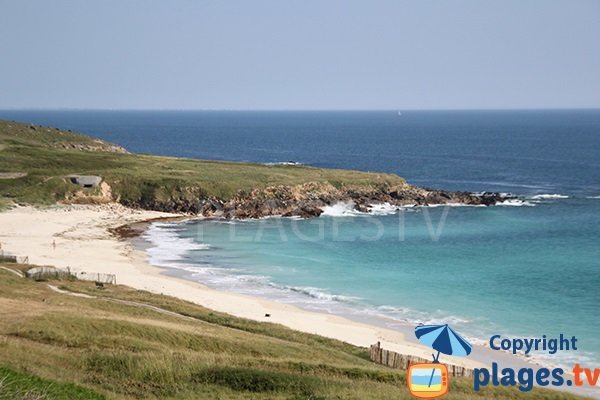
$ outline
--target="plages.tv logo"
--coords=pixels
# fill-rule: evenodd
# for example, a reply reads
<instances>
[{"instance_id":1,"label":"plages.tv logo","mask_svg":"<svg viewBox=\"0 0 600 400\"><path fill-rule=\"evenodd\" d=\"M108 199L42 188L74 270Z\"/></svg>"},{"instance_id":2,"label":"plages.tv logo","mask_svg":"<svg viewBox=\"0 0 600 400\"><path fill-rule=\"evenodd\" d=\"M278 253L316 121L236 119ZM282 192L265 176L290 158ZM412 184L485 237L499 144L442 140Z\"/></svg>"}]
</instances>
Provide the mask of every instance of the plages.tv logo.
<instances>
[{"instance_id":1,"label":"plages.tv logo","mask_svg":"<svg viewBox=\"0 0 600 400\"><path fill-rule=\"evenodd\" d=\"M447 394L449 389L449 378L448 369L446 365L439 362L440 353L455 356L466 356L470 354L473 346L469 343L446 324L442 325L423 325L416 327L415 332L416 337L423 343L437 351L437 355L432 354L433 360L431 363L410 364L407 373L407 383L410 394L416 398L427 399L438 398Z\"/></svg>"}]
</instances>

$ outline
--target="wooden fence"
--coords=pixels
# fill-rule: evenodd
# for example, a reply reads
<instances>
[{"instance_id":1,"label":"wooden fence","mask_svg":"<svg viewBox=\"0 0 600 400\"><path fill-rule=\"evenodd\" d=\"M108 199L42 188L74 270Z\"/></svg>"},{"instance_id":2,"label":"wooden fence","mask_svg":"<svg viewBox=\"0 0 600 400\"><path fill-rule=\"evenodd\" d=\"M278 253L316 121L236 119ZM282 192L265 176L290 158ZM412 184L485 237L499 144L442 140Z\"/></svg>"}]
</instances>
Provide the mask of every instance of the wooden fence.
<instances>
[{"instance_id":1,"label":"wooden fence","mask_svg":"<svg viewBox=\"0 0 600 400\"><path fill-rule=\"evenodd\" d=\"M0 262L6 262L24 264L28 264L29 260L28 256L20 256L7 252L0 250Z\"/></svg>"},{"instance_id":2,"label":"wooden fence","mask_svg":"<svg viewBox=\"0 0 600 400\"><path fill-rule=\"evenodd\" d=\"M98 273L92 273L81 271L76 274L72 274L78 278L76 279L83 280L92 281L105 284L116 284L116 275L112 274Z\"/></svg>"},{"instance_id":3,"label":"wooden fence","mask_svg":"<svg viewBox=\"0 0 600 400\"><path fill-rule=\"evenodd\" d=\"M46 267L42 266L29 269L25 274L29 278L36 280L45 280L50 278L55 279L63 279L71 277L81 280L91 281L106 284L116 284L116 275L112 274L98 273L92 273L81 271L76 273L70 270L70 268L65 269L61 269L53 267Z\"/></svg>"},{"instance_id":4,"label":"wooden fence","mask_svg":"<svg viewBox=\"0 0 600 400\"><path fill-rule=\"evenodd\" d=\"M416 356L401 354L381 348L380 341L378 343L370 346L370 358L373 362L387 366L391 368L406 370L408 369L409 365L420 363L431 363L432 359L426 359ZM473 370L459 366L450 364L446 364L450 375L453 376L460 376L469 377L473 375Z\"/></svg>"},{"instance_id":5,"label":"wooden fence","mask_svg":"<svg viewBox=\"0 0 600 400\"><path fill-rule=\"evenodd\" d=\"M69 278L71 275L70 271L55 268L53 267L42 266L36 267L30 269L25 272L26 277L34 280L39 281L50 279L62 279Z\"/></svg>"}]
</instances>

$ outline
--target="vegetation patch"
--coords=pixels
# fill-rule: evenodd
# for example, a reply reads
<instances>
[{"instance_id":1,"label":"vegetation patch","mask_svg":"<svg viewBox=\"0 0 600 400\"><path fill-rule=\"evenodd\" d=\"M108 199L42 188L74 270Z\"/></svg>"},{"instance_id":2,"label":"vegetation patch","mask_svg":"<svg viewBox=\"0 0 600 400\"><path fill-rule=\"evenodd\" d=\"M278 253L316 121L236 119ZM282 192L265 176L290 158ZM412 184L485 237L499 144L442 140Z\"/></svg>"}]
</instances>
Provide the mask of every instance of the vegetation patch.
<instances>
[{"instance_id":1,"label":"vegetation patch","mask_svg":"<svg viewBox=\"0 0 600 400\"><path fill-rule=\"evenodd\" d=\"M246 368L216 367L218 368L208 368L192 375L192 380L197 383L224 386L237 391L262 392L280 392L300 394L306 396L313 396L316 383L316 379L312 377L300 376L285 373Z\"/></svg>"},{"instance_id":2,"label":"vegetation patch","mask_svg":"<svg viewBox=\"0 0 600 400\"><path fill-rule=\"evenodd\" d=\"M0 400L70 400L74 399L89 400L103 400L107 398L89 389L70 383L61 383L54 381L44 379L28 373L18 372L12 369L0 366Z\"/></svg>"}]
</instances>

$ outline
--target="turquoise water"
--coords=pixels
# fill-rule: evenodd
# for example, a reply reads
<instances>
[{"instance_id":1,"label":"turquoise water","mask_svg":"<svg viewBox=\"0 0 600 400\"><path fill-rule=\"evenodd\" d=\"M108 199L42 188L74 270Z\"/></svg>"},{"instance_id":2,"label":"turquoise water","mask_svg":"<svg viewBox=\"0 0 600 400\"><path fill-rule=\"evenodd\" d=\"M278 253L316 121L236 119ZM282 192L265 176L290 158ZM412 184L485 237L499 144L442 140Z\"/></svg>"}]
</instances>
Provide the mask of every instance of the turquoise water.
<instances>
[{"instance_id":1,"label":"turquoise water","mask_svg":"<svg viewBox=\"0 0 600 400\"><path fill-rule=\"evenodd\" d=\"M530 337L573 335L579 337L580 351L570 354L562 353L560 361L598 359L600 343L597 333L600 329L597 311L600 300L598 229L598 199L554 199L550 200L532 200L532 206L462 207L408 209L386 216L326 216L313 220L298 220L279 218L256 221L217 221L155 226L147 235L158 247L150 250L155 263L185 270L190 278L199 280L215 287L287 301L310 309L359 317L363 315L386 317L385 324L393 328L398 323L449 323L460 332L472 338L482 340L496 334ZM563 208L572 209L568 214L560 213Z\"/></svg>"},{"instance_id":2,"label":"turquoise water","mask_svg":"<svg viewBox=\"0 0 600 400\"><path fill-rule=\"evenodd\" d=\"M153 262L217 288L264 296L314 310L337 313L358 319L374 317L392 329L403 323L449 322L458 332L482 341L492 335L536 337L557 335L578 336L580 351L557 353L558 361L600 362L600 243L600 111L404 112L391 111L371 112L180 112L0 111L0 117L44 124L91 133L120 144L133 151L167 155L273 163L293 161L315 166L398 173L413 183L429 187L475 191L492 190L516 193L527 199L515 206L405 209L385 216L348 215L341 206L314 220L269 219L257 221L212 221L153 226L147 237L156 245L149 250Z\"/></svg>"}]
</instances>

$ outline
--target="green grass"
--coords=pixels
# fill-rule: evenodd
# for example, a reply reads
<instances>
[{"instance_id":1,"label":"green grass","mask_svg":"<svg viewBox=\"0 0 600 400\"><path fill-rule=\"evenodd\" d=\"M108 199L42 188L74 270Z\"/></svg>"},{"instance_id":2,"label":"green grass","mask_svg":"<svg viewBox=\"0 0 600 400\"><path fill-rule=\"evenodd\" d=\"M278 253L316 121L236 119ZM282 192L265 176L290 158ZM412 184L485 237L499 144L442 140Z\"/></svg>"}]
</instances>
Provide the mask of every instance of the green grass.
<instances>
[{"instance_id":1,"label":"green grass","mask_svg":"<svg viewBox=\"0 0 600 400\"><path fill-rule=\"evenodd\" d=\"M86 388L70 383L62 383L40 378L34 375L28 373L20 372L4 367L0 367L0 400L12 400L16 399L29 400L44 400L48 399L67 400L77 399L84 400L104 400L106 397Z\"/></svg>"},{"instance_id":2,"label":"green grass","mask_svg":"<svg viewBox=\"0 0 600 400\"><path fill-rule=\"evenodd\" d=\"M47 128L38 128L34 131L27 125L12 122L0 121L0 172L27 172L27 176L16 179L0 179L0 196L12 201L34 204L48 204L71 198L82 189L65 179L69 174L100 175L111 186L114 197L124 204L153 203L164 204L193 202L201 198L213 198L227 200L236 194L278 185L292 186L313 182L329 187L369 189L384 187L405 186L404 180L396 175L353 171L320 169L302 166L267 166L258 164L197 160L121 153L64 149L65 144L86 146L96 143L94 138ZM99 190L86 190L87 195L100 195Z\"/></svg>"},{"instance_id":3,"label":"green grass","mask_svg":"<svg viewBox=\"0 0 600 400\"><path fill-rule=\"evenodd\" d=\"M64 393L72 393L65 398L163 399L411 399L405 387L405 372L374 364L368 360L367 349L319 336L297 332L276 324L259 322L233 317L173 298L121 286L108 286L98 290L93 283L78 281L33 282L0 269L0 370L10 377L12 392L5 390L5 397L31 390L41 393L44 399L61 399ZM551 391L537 390L524 394L515 389L487 388L476 394L469 379L452 379L449 399L574 399L578 397ZM97 296L91 299L56 293L47 288L48 282L63 289ZM177 314L165 314L139 304L154 306ZM25 269L22 265L6 264L10 268ZM17 377L28 377L25 382Z\"/></svg>"},{"instance_id":4,"label":"green grass","mask_svg":"<svg viewBox=\"0 0 600 400\"><path fill-rule=\"evenodd\" d=\"M0 152L12 144L21 144L35 146L41 146L51 148L70 148L74 145L82 145L99 150L110 151L114 151L113 144L81 134L75 133L57 128L46 127L9 121L0 121L1 128L0 130L2 139L0 145Z\"/></svg>"}]
</instances>

